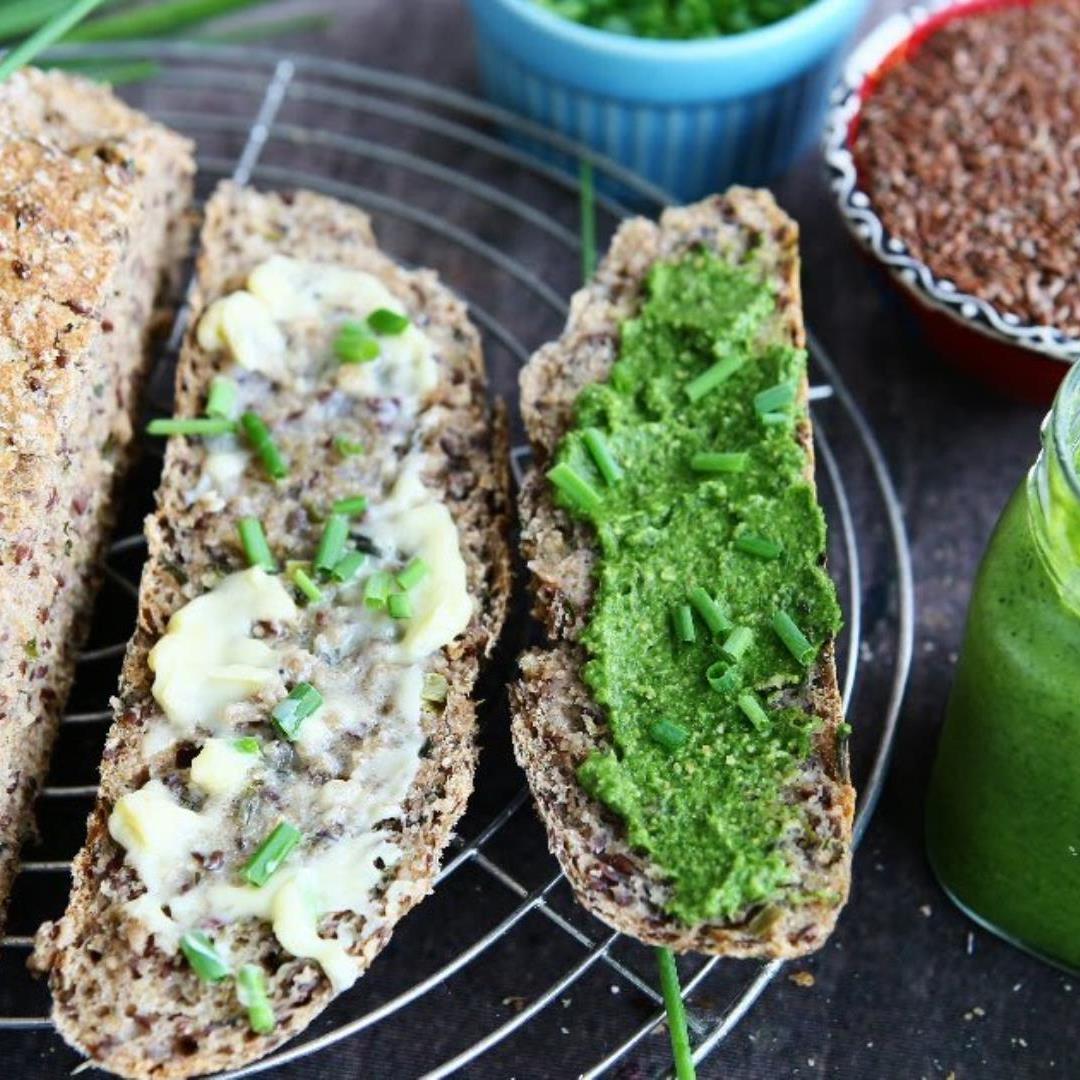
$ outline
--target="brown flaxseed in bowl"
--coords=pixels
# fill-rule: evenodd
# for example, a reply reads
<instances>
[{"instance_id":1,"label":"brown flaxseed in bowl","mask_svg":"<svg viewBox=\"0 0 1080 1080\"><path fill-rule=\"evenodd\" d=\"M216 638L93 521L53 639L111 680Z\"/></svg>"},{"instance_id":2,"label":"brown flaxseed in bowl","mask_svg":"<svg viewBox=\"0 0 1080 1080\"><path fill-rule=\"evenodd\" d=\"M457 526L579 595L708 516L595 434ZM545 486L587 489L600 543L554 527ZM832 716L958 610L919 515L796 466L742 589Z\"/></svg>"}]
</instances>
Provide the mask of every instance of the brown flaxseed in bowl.
<instances>
[{"instance_id":1,"label":"brown flaxseed in bowl","mask_svg":"<svg viewBox=\"0 0 1080 1080\"><path fill-rule=\"evenodd\" d=\"M1068 336L1080 336L1080 2L1073 0L1013 1L957 10L929 23L879 75L865 98L852 144L861 188L867 193L886 229L939 277L1029 324L1053 326Z\"/></svg>"}]
</instances>

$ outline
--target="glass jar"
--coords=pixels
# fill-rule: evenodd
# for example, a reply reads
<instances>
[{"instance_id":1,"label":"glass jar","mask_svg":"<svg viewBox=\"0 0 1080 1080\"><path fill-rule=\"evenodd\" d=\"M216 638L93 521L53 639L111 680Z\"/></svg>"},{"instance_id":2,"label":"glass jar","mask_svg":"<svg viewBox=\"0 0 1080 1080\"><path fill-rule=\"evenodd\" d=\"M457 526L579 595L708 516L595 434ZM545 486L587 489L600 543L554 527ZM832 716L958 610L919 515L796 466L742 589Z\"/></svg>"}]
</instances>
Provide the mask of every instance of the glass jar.
<instances>
[{"instance_id":1,"label":"glass jar","mask_svg":"<svg viewBox=\"0 0 1080 1080\"><path fill-rule=\"evenodd\" d=\"M1072 971L1080 971L1080 474L1080 367L1071 369L1042 428L1042 449L1032 469L1012 497L996 527L975 581L963 644L932 776L927 808L927 846L932 867L951 898L972 918L1015 944Z\"/></svg>"}]
</instances>

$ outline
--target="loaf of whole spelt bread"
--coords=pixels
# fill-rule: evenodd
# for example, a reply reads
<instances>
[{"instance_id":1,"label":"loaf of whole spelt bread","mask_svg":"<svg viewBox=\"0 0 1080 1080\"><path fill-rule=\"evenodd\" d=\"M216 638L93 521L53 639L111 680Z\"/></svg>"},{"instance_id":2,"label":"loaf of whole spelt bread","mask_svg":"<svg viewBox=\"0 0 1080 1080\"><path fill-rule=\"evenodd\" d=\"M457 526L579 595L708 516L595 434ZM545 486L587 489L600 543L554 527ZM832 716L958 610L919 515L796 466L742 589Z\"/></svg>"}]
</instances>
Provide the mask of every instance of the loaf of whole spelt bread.
<instances>
[{"instance_id":1,"label":"loaf of whole spelt bread","mask_svg":"<svg viewBox=\"0 0 1080 1080\"><path fill-rule=\"evenodd\" d=\"M733 188L728 194L664 213L658 224L639 218L621 225L594 279L575 296L563 337L535 353L521 375L522 410L536 461L524 482L519 502L523 551L531 571L536 613L546 628L551 644L523 655L522 676L511 691L515 753L526 772L552 847L581 904L614 928L656 945L734 956L792 956L818 948L830 931L848 892L854 798L840 726L843 720L831 641L826 641L801 683L782 699L818 720L809 755L788 779L779 797L804 811L804 822L779 844L791 878L777 900L747 905L732 918L689 922L671 915L672 883L628 837L622 819L584 789L577 771L590 755L609 752L612 744L605 712L593 698L582 674L590 655L581 638L596 596L597 546L593 528L557 504L545 473L562 438L574 422L575 403L583 389L607 378L618 355L621 326L640 312L649 268L704 249L734 265L747 266L772 290L775 302L760 341L802 348L805 342L800 302L797 228L767 193ZM809 419L800 419L791 433L805 451L805 476L813 483L813 459ZM739 762L710 762L702 767L737 771ZM808 389L803 375L795 404L802 412ZM659 805L646 814L668 813Z\"/></svg>"},{"instance_id":2,"label":"loaf of whole spelt bread","mask_svg":"<svg viewBox=\"0 0 1080 1080\"><path fill-rule=\"evenodd\" d=\"M238 398L234 412L258 413L288 469L274 481L254 443L237 435L170 439L156 513L146 521L150 555L141 582L138 629L128 651L101 771L101 787L65 916L40 930L35 963L48 973L58 1031L102 1067L128 1077L181 1077L237 1067L268 1052L301 1030L372 962L401 916L430 891L446 844L471 790L475 755L472 689L480 660L499 634L509 587L505 421L487 405L480 342L462 304L427 270L405 271L378 250L364 213L314 193L262 194L224 184L206 206L192 324L177 371L177 415L199 417L214 375L225 374ZM267 882L254 886L245 868L265 836L285 821L303 837ZM330 575L314 566L339 500L347 500L352 568ZM215 982L199 976L183 946L185 931L204 932L229 973ZM240 519L258 520L279 573L251 569L236 528ZM295 728L272 719L288 691L314 687L321 704ZM239 980L244 969L261 973L272 1021L257 1017ZM250 685L206 707L202 695L235 681ZM241 640L226 628L241 615ZM376 581L392 594L380 602Z\"/></svg>"},{"instance_id":3,"label":"loaf of whole spelt bread","mask_svg":"<svg viewBox=\"0 0 1080 1080\"><path fill-rule=\"evenodd\" d=\"M105 88L78 78L26 69L0 86L0 590L5 602L0 633L0 914L6 902L36 793L42 783L100 576L103 549L113 518L117 486L131 455L132 429L148 359L147 345L157 297L186 250L193 165L190 143L121 103Z\"/></svg>"}]
</instances>

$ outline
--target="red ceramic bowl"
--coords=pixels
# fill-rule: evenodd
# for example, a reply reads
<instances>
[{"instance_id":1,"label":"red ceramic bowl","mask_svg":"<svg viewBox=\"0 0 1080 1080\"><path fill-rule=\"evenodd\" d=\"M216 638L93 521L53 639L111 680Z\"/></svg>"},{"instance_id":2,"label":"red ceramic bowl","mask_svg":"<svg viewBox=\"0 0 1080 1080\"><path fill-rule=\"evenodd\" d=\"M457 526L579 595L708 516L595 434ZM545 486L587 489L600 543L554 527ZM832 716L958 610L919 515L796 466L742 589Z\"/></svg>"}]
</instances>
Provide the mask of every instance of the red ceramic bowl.
<instances>
[{"instance_id":1,"label":"red ceramic bowl","mask_svg":"<svg viewBox=\"0 0 1080 1080\"><path fill-rule=\"evenodd\" d=\"M866 191L862 189L851 147L863 105L887 70L907 60L925 39L947 22L960 18L977 18L985 11L1031 0L940 0L889 17L855 48L833 93L833 103L827 119L824 148L831 183L843 220L865 253L884 270L934 346L948 363L997 391L1032 403L1049 404L1070 363L1080 359L1080 340L1052 327L1029 324L978 296L960 292L953 282L938 276L930 266L910 255L902 239L888 234Z\"/></svg>"}]
</instances>

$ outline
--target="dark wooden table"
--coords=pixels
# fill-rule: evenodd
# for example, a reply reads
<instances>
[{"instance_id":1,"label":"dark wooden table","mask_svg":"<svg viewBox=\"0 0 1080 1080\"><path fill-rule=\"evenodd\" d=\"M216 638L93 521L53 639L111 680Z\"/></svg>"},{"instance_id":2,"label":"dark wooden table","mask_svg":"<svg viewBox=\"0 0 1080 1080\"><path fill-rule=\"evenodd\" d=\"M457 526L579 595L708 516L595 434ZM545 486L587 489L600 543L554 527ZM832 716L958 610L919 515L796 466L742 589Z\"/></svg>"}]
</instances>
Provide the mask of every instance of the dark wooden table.
<instances>
[{"instance_id":1,"label":"dark wooden table","mask_svg":"<svg viewBox=\"0 0 1080 1080\"><path fill-rule=\"evenodd\" d=\"M780 977L704 1068L702 1076L764 1080L783 1076L866 1078L1080 1076L1076 1016L1080 988L1068 977L1013 950L972 926L952 908L929 875L922 848L922 801L944 702L953 670L971 578L995 518L1036 451L1040 410L997 399L953 375L919 337L855 254L831 208L819 160L810 160L774 188L781 202L802 223L806 317L835 359L881 440L901 497L914 555L918 612L915 660L887 789L856 862L852 899L833 938L820 954ZM278 42L282 47L355 60L476 92L468 22L459 1L303 0L282 5L285 12L331 11L333 30ZM401 1022L274 1074L284 1077L405 1077L421 1034ZM16 1075L63 1076L75 1060L45 1034L0 1038L0 1062ZM527 1056L492 1055L472 1065L467 1075L479 1077L561 1077L571 1073L556 1043L528 1048ZM601 1030L606 999L576 995L562 1020L565 1026ZM665 1061L666 1040L653 1037L620 1076L651 1076ZM480 990L474 1007L499 1015L503 1000L485 1000ZM901 5L885 0L876 5L874 18ZM514 301L503 303L503 320L513 319ZM522 301L521 322L531 318Z\"/></svg>"}]
</instances>

